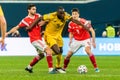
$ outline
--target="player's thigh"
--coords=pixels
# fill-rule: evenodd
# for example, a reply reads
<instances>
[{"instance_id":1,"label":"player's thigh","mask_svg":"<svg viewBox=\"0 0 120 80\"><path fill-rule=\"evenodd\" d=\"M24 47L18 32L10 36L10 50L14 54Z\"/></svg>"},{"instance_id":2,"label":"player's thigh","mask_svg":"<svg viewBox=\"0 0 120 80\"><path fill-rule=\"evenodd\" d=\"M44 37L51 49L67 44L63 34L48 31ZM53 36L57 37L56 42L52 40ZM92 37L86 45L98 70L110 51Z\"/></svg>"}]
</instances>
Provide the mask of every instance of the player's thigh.
<instances>
[{"instance_id":1,"label":"player's thigh","mask_svg":"<svg viewBox=\"0 0 120 80\"><path fill-rule=\"evenodd\" d=\"M69 51L72 51L74 53L82 47L81 43L80 42L75 40L75 41L72 42L69 47Z\"/></svg>"},{"instance_id":2,"label":"player's thigh","mask_svg":"<svg viewBox=\"0 0 120 80\"><path fill-rule=\"evenodd\" d=\"M90 39L87 39L83 41L83 45L85 46L85 50L87 54L90 54L91 52L91 43Z\"/></svg>"},{"instance_id":3,"label":"player's thigh","mask_svg":"<svg viewBox=\"0 0 120 80\"><path fill-rule=\"evenodd\" d=\"M56 39L52 36L46 36L45 39L46 42L49 47L51 47L55 44L57 44Z\"/></svg>"},{"instance_id":4,"label":"player's thigh","mask_svg":"<svg viewBox=\"0 0 120 80\"><path fill-rule=\"evenodd\" d=\"M57 44L59 47L63 47L63 39L62 38L58 38L57 40Z\"/></svg>"},{"instance_id":5,"label":"player's thigh","mask_svg":"<svg viewBox=\"0 0 120 80\"><path fill-rule=\"evenodd\" d=\"M47 47L46 43L44 41L40 40L35 40L37 41L32 42L32 44L36 49L38 53L43 53Z\"/></svg>"},{"instance_id":6,"label":"player's thigh","mask_svg":"<svg viewBox=\"0 0 120 80\"><path fill-rule=\"evenodd\" d=\"M87 40L82 41L82 45L85 47L91 46L91 40L89 39L85 39Z\"/></svg>"}]
</instances>

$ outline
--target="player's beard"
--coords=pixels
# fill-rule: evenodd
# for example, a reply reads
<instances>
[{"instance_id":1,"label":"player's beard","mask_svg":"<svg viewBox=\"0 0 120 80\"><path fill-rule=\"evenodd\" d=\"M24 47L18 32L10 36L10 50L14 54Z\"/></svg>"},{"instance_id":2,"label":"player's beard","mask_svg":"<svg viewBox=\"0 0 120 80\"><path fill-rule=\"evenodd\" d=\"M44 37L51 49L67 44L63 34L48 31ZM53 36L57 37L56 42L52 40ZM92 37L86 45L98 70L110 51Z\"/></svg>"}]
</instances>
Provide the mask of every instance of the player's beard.
<instances>
[{"instance_id":1,"label":"player's beard","mask_svg":"<svg viewBox=\"0 0 120 80\"><path fill-rule=\"evenodd\" d=\"M36 13L32 13L30 14L34 16L35 14Z\"/></svg>"},{"instance_id":2,"label":"player's beard","mask_svg":"<svg viewBox=\"0 0 120 80\"><path fill-rule=\"evenodd\" d=\"M64 21L64 16L57 15L58 18L62 21Z\"/></svg>"},{"instance_id":3,"label":"player's beard","mask_svg":"<svg viewBox=\"0 0 120 80\"><path fill-rule=\"evenodd\" d=\"M30 12L32 13L30 14L34 16L36 13L37 12Z\"/></svg>"}]
</instances>

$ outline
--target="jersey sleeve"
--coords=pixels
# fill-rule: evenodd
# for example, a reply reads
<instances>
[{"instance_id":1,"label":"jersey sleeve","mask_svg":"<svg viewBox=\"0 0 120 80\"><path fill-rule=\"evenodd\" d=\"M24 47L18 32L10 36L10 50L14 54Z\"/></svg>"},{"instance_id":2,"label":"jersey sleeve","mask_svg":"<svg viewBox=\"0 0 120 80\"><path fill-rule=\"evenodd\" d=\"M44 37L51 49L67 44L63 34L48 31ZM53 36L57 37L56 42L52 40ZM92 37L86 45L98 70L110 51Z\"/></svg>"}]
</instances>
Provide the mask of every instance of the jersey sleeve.
<instances>
[{"instance_id":1,"label":"jersey sleeve","mask_svg":"<svg viewBox=\"0 0 120 80\"><path fill-rule=\"evenodd\" d=\"M26 27L30 25L25 21L25 20L24 18L18 25L20 27Z\"/></svg>"},{"instance_id":2,"label":"jersey sleeve","mask_svg":"<svg viewBox=\"0 0 120 80\"><path fill-rule=\"evenodd\" d=\"M37 13L35 14L39 17L43 16L41 14Z\"/></svg>"},{"instance_id":3,"label":"jersey sleeve","mask_svg":"<svg viewBox=\"0 0 120 80\"><path fill-rule=\"evenodd\" d=\"M43 19L46 21L50 21L53 17L54 13L51 13L43 15Z\"/></svg>"},{"instance_id":4,"label":"jersey sleeve","mask_svg":"<svg viewBox=\"0 0 120 80\"><path fill-rule=\"evenodd\" d=\"M72 22L69 22L68 27L68 32L73 32L72 26Z\"/></svg>"},{"instance_id":5,"label":"jersey sleeve","mask_svg":"<svg viewBox=\"0 0 120 80\"><path fill-rule=\"evenodd\" d=\"M70 13L69 15L66 11L65 14L65 19L68 20L71 18Z\"/></svg>"},{"instance_id":6,"label":"jersey sleeve","mask_svg":"<svg viewBox=\"0 0 120 80\"><path fill-rule=\"evenodd\" d=\"M82 19L81 17L80 22L82 22L82 24L88 28L92 27L91 22L83 18Z\"/></svg>"}]
</instances>

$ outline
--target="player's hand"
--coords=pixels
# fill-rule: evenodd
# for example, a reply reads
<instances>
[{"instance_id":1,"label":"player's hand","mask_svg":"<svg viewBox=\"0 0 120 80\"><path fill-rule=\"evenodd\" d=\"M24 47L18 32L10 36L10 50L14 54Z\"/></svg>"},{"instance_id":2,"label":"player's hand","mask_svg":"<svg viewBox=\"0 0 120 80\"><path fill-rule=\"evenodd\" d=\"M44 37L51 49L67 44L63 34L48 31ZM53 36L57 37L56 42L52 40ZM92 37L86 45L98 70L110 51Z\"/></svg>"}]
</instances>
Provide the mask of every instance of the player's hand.
<instances>
[{"instance_id":1,"label":"player's hand","mask_svg":"<svg viewBox=\"0 0 120 80\"><path fill-rule=\"evenodd\" d=\"M1 45L1 49L3 46L4 48L5 40L1 38L0 41Z\"/></svg>"},{"instance_id":2,"label":"player's hand","mask_svg":"<svg viewBox=\"0 0 120 80\"><path fill-rule=\"evenodd\" d=\"M9 34L8 31L7 33L5 33L6 38Z\"/></svg>"},{"instance_id":3,"label":"player's hand","mask_svg":"<svg viewBox=\"0 0 120 80\"><path fill-rule=\"evenodd\" d=\"M26 32L27 31L31 31L32 28L30 26L26 26L28 27L25 27Z\"/></svg>"},{"instance_id":4,"label":"player's hand","mask_svg":"<svg viewBox=\"0 0 120 80\"><path fill-rule=\"evenodd\" d=\"M40 26L44 26L46 23L46 21L41 21L37 24Z\"/></svg>"},{"instance_id":5,"label":"player's hand","mask_svg":"<svg viewBox=\"0 0 120 80\"><path fill-rule=\"evenodd\" d=\"M96 43L94 42L92 42L92 45L95 49L96 47Z\"/></svg>"},{"instance_id":6,"label":"player's hand","mask_svg":"<svg viewBox=\"0 0 120 80\"><path fill-rule=\"evenodd\" d=\"M24 28L27 30L30 30L30 27L28 26Z\"/></svg>"}]
</instances>

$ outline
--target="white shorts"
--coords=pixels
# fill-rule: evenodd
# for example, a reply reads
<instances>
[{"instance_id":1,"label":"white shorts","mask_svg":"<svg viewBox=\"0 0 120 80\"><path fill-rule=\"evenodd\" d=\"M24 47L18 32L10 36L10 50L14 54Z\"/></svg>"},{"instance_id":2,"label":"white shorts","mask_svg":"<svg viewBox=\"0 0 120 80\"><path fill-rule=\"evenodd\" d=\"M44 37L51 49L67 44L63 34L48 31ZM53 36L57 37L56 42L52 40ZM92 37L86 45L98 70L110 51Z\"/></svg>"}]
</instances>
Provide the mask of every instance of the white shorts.
<instances>
[{"instance_id":1,"label":"white shorts","mask_svg":"<svg viewBox=\"0 0 120 80\"><path fill-rule=\"evenodd\" d=\"M44 40L35 40L37 41L33 41L32 44L36 49L38 53L44 53L45 49L47 46Z\"/></svg>"},{"instance_id":2,"label":"white shorts","mask_svg":"<svg viewBox=\"0 0 120 80\"><path fill-rule=\"evenodd\" d=\"M71 43L69 47L69 51L72 51L74 53L82 47L84 47L91 46L91 42L90 39L85 39L87 40L83 40L81 41L75 40Z\"/></svg>"}]
</instances>

